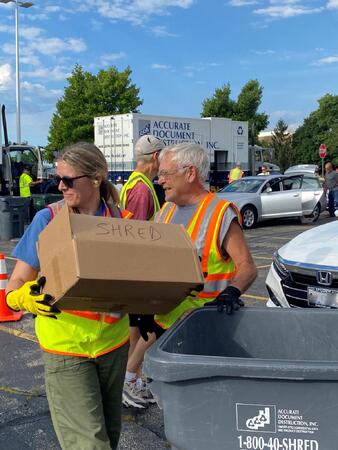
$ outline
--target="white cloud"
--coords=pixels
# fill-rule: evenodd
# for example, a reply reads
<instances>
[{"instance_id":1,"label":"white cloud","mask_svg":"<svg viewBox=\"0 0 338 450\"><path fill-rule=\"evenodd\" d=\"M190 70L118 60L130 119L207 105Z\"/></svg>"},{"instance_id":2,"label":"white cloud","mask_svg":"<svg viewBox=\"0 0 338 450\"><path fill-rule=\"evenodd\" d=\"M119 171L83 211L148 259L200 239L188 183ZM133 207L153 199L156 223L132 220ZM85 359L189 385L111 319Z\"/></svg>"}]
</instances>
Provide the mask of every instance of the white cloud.
<instances>
[{"instance_id":1,"label":"white cloud","mask_svg":"<svg viewBox=\"0 0 338 450\"><path fill-rule=\"evenodd\" d=\"M330 9L338 9L338 0L329 0L327 4L327 8Z\"/></svg>"},{"instance_id":2,"label":"white cloud","mask_svg":"<svg viewBox=\"0 0 338 450\"><path fill-rule=\"evenodd\" d=\"M76 8L80 11L88 11L93 10L107 19L128 21L138 25L144 25L144 21L153 16L160 15L164 15L169 13L170 8L181 8L186 9L192 6L195 0L123 0L73 0L80 5Z\"/></svg>"},{"instance_id":3,"label":"white cloud","mask_svg":"<svg viewBox=\"0 0 338 450\"><path fill-rule=\"evenodd\" d=\"M31 48L45 55L49 55L53 54L53 55L61 53L65 51L82 52L86 50L86 45L82 39L71 38L63 40L59 38L48 38L44 39L37 39L29 44L30 48Z\"/></svg>"},{"instance_id":4,"label":"white cloud","mask_svg":"<svg viewBox=\"0 0 338 450\"><path fill-rule=\"evenodd\" d=\"M20 85L22 91L39 97L46 98L55 99L62 95L63 91L60 89L49 89L44 85L37 83L31 83L26 81L22 81Z\"/></svg>"},{"instance_id":5,"label":"white cloud","mask_svg":"<svg viewBox=\"0 0 338 450\"><path fill-rule=\"evenodd\" d=\"M19 33L20 33L20 37L24 38L28 40L34 39L38 37L42 34L44 30L40 28L34 27L21 27Z\"/></svg>"},{"instance_id":6,"label":"white cloud","mask_svg":"<svg viewBox=\"0 0 338 450\"><path fill-rule=\"evenodd\" d=\"M276 54L276 51L272 50L268 50L270 49L266 50L252 50L252 53L259 56L264 56Z\"/></svg>"},{"instance_id":7,"label":"white cloud","mask_svg":"<svg viewBox=\"0 0 338 450\"><path fill-rule=\"evenodd\" d=\"M257 4L257 1L253 0L230 0L229 4L232 6L238 7L250 5L255 4Z\"/></svg>"},{"instance_id":8,"label":"white cloud","mask_svg":"<svg viewBox=\"0 0 338 450\"><path fill-rule=\"evenodd\" d=\"M13 76L12 69L10 64L6 63L7 64L0 65L0 91L3 91L8 89L11 85L13 80Z\"/></svg>"},{"instance_id":9,"label":"white cloud","mask_svg":"<svg viewBox=\"0 0 338 450\"><path fill-rule=\"evenodd\" d=\"M65 80L65 79L71 75L68 68L61 66L56 66L52 68L40 67L32 71L24 71L23 70L22 75L29 78L34 78L45 79L51 81Z\"/></svg>"},{"instance_id":10,"label":"white cloud","mask_svg":"<svg viewBox=\"0 0 338 450\"><path fill-rule=\"evenodd\" d=\"M126 55L124 52L120 52L118 53L113 53L102 55L100 59L101 63L101 64L106 66L111 64L120 59L122 59L126 57Z\"/></svg>"},{"instance_id":11,"label":"white cloud","mask_svg":"<svg viewBox=\"0 0 338 450\"><path fill-rule=\"evenodd\" d=\"M338 56L329 56L320 59L314 63L312 64L314 65L318 65L318 66L322 65L326 65L338 63Z\"/></svg>"},{"instance_id":12,"label":"white cloud","mask_svg":"<svg viewBox=\"0 0 338 450\"><path fill-rule=\"evenodd\" d=\"M311 14L320 13L324 8L312 8L304 7L300 5L293 5L294 1L290 1L285 4L275 6L271 6L254 10L254 14L259 15L266 16L272 18L287 18L304 15Z\"/></svg>"},{"instance_id":13,"label":"white cloud","mask_svg":"<svg viewBox=\"0 0 338 450\"><path fill-rule=\"evenodd\" d=\"M172 66L164 64L159 64L155 63L151 65L151 68L157 70L170 70Z\"/></svg>"},{"instance_id":14,"label":"white cloud","mask_svg":"<svg viewBox=\"0 0 338 450\"><path fill-rule=\"evenodd\" d=\"M8 26L9 25L0 24L0 32L9 33L14 33L14 27Z\"/></svg>"},{"instance_id":15,"label":"white cloud","mask_svg":"<svg viewBox=\"0 0 338 450\"><path fill-rule=\"evenodd\" d=\"M168 37L176 37L179 35L169 32L166 26L151 26L153 27L149 27L149 32L150 32L156 36L161 37L165 36Z\"/></svg>"}]
</instances>

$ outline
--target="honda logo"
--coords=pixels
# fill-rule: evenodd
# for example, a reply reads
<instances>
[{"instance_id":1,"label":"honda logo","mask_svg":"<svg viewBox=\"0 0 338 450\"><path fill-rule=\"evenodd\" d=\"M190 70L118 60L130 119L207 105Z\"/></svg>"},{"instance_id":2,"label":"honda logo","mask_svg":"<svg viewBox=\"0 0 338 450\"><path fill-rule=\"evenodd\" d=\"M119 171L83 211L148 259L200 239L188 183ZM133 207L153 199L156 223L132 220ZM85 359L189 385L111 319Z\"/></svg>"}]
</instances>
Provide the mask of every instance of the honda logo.
<instances>
[{"instance_id":1,"label":"honda logo","mask_svg":"<svg viewBox=\"0 0 338 450\"><path fill-rule=\"evenodd\" d=\"M318 284L324 285L327 286L331 286L333 278L331 272L323 271L320 271L316 272L316 277Z\"/></svg>"}]
</instances>

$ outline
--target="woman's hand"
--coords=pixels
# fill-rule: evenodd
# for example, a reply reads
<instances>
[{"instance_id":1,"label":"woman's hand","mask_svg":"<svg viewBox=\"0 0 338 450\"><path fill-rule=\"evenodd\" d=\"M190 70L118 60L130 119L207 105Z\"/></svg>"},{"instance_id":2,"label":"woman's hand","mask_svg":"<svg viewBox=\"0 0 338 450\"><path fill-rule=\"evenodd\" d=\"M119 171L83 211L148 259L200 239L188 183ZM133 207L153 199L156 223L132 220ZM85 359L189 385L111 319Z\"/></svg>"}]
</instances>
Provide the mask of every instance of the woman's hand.
<instances>
[{"instance_id":1,"label":"woman's hand","mask_svg":"<svg viewBox=\"0 0 338 450\"><path fill-rule=\"evenodd\" d=\"M35 315L40 315L57 319L56 318L56 314L60 313L59 309L49 303L53 300L53 297L48 294L42 294L41 292L46 280L44 276L35 281L29 281L25 283L19 288L11 291L7 293L6 298L7 305L12 309L16 311L25 310Z\"/></svg>"}]
</instances>

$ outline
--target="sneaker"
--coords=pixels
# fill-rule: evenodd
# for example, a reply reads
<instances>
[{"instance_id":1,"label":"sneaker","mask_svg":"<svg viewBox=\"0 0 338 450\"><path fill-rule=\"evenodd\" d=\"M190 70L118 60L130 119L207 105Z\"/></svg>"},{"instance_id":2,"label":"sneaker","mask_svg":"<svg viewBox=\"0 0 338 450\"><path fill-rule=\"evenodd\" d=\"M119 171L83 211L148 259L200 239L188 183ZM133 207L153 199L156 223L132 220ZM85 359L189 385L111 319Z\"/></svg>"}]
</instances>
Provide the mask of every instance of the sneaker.
<instances>
[{"instance_id":1,"label":"sneaker","mask_svg":"<svg viewBox=\"0 0 338 450\"><path fill-rule=\"evenodd\" d=\"M122 401L123 405L127 407L144 408L148 405L146 401L143 397L140 390L137 385L136 381L131 381L129 382L125 382L124 385L123 390Z\"/></svg>"},{"instance_id":2,"label":"sneaker","mask_svg":"<svg viewBox=\"0 0 338 450\"><path fill-rule=\"evenodd\" d=\"M139 390L141 394L143 399L148 403L156 403L156 400L150 390L149 390L147 381L146 381L143 376L142 378L138 378L136 381L136 385Z\"/></svg>"}]
</instances>

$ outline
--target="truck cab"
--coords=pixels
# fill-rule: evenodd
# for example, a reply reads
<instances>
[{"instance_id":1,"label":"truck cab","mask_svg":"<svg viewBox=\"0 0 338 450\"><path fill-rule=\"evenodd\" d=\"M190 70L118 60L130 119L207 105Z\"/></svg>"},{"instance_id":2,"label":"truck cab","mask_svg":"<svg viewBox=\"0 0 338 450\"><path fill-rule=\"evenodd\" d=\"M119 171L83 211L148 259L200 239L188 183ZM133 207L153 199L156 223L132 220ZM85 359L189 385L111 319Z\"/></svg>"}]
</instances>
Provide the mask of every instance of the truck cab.
<instances>
[{"instance_id":1,"label":"truck cab","mask_svg":"<svg viewBox=\"0 0 338 450\"><path fill-rule=\"evenodd\" d=\"M0 158L1 184L1 195L10 195L19 196L19 179L25 166L29 166L30 168L33 179L43 178L42 168L41 153L39 149L28 145L20 144L13 144L2 147L2 163Z\"/></svg>"}]
</instances>

